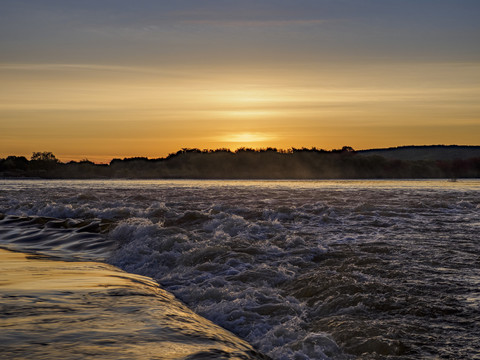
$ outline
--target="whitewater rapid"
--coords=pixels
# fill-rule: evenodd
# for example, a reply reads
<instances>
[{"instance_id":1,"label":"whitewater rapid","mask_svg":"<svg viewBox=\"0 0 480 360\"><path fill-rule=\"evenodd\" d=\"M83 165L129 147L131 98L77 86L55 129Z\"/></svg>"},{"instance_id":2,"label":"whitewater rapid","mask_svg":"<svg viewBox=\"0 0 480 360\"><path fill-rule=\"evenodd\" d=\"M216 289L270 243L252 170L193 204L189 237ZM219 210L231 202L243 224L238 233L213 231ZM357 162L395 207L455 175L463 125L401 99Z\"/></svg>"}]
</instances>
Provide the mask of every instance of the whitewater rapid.
<instances>
[{"instance_id":1,"label":"whitewater rapid","mask_svg":"<svg viewBox=\"0 0 480 360\"><path fill-rule=\"evenodd\" d=\"M274 359L421 358L446 358L473 359L480 353L480 264L478 260L480 249L480 181L332 181L70 181L4 180L0 188L0 231L2 246L82 259L96 259L116 266L128 272L151 277L200 315L229 330Z\"/></svg>"}]
</instances>

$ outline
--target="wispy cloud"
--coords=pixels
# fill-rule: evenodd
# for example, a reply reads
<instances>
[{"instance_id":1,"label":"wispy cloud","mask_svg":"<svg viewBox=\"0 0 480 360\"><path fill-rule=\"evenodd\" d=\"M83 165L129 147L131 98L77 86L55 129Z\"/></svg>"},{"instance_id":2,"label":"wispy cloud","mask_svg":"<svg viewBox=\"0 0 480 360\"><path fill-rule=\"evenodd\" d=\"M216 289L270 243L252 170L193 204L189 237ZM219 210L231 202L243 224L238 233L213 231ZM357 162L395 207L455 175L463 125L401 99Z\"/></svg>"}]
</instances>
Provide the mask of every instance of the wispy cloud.
<instances>
[{"instance_id":1,"label":"wispy cloud","mask_svg":"<svg viewBox=\"0 0 480 360\"><path fill-rule=\"evenodd\" d=\"M203 19L201 20L182 20L181 23L188 24L193 24L214 26L233 27L272 27L295 26L305 26L318 25L333 21L334 20L318 19L276 19L272 20L264 19L241 19L235 20L231 19L223 20Z\"/></svg>"},{"instance_id":2,"label":"wispy cloud","mask_svg":"<svg viewBox=\"0 0 480 360\"><path fill-rule=\"evenodd\" d=\"M49 63L34 63L30 64L26 63L0 63L0 71L4 70L25 71L47 71L70 70L79 70L102 71L110 71L133 72L154 72L158 73L160 71L157 69L144 67L126 66L109 65L93 64L83 64Z\"/></svg>"}]
</instances>

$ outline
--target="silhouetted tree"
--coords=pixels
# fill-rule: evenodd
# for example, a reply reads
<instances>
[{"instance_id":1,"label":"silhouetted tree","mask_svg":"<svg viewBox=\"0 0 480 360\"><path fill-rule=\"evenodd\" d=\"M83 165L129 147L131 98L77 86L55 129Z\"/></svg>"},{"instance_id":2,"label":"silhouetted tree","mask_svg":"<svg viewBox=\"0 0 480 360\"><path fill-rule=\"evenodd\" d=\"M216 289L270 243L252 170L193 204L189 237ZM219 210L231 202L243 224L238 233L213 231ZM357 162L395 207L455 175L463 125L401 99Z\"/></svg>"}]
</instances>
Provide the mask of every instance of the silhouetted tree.
<instances>
[{"instance_id":1,"label":"silhouetted tree","mask_svg":"<svg viewBox=\"0 0 480 360\"><path fill-rule=\"evenodd\" d=\"M33 152L31 159L33 161L49 161L57 163L59 161L52 152Z\"/></svg>"},{"instance_id":2,"label":"silhouetted tree","mask_svg":"<svg viewBox=\"0 0 480 360\"><path fill-rule=\"evenodd\" d=\"M345 152L348 153L354 153L355 151L352 147L348 146L343 146L341 150L341 151L345 153Z\"/></svg>"},{"instance_id":3,"label":"silhouetted tree","mask_svg":"<svg viewBox=\"0 0 480 360\"><path fill-rule=\"evenodd\" d=\"M9 156L5 159L4 164L4 166L8 168L14 169L26 169L28 165L28 160L23 156Z\"/></svg>"}]
</instances>

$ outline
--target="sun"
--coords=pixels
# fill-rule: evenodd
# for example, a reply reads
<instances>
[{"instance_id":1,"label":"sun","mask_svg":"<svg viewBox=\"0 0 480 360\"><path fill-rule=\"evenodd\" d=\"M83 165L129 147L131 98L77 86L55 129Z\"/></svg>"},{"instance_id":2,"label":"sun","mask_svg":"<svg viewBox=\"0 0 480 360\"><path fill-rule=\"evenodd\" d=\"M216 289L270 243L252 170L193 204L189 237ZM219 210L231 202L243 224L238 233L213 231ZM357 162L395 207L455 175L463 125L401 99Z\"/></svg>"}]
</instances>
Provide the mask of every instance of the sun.
<instances>
[{"instance_id":1,"label":"sun","mask_svg":"<svg viewBox=\"0 0 480 360\"><path fill-rule=\"evenodd\" d=\"M269 134L252 132L244 132L240 133L230 133L219 136L216 140L223 143L242 144L247 144L260 143L264 142L269 141L275 138L275 136Z\"/></svg>"}]
</instances>

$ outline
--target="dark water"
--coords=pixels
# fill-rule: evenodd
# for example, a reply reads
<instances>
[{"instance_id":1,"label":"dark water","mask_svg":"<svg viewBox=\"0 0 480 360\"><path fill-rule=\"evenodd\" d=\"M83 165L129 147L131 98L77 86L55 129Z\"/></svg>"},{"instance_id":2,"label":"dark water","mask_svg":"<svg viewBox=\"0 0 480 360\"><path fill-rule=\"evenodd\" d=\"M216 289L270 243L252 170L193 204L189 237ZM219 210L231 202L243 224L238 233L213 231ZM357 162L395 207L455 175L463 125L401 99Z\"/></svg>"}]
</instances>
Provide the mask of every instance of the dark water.
<instances>
[{"instance_id":1,"label":"dark water","mask_svg":"<svg viewBox=\"0 0 480 360\"><path fill-rule=\"evenodd\" d=\"M102 260L129 272L152 277L198 314L231 331L274 359L414 359L421 358L480 359L480 180L451 182L443 181L244 182L198 181L4 181L0 188L0 212L6 215L0 223L0 238L5 246L70 257Z\"/></svg>"}]
</instances>

